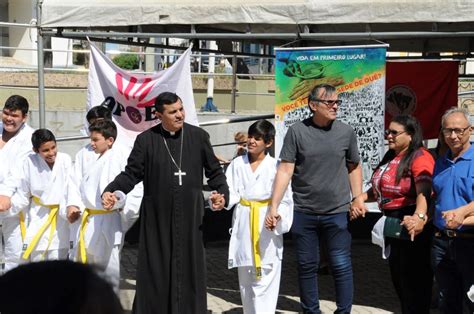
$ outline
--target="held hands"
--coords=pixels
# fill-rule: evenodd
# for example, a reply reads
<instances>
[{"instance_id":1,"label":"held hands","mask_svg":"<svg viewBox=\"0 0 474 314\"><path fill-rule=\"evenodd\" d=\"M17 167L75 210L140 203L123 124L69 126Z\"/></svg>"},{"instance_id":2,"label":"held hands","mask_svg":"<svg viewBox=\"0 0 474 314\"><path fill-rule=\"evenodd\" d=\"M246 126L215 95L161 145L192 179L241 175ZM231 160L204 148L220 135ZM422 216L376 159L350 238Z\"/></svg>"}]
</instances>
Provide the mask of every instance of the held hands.
<instances>
[{"instance_id":1,"label":"held hands","mask_svg":"<svg viewBox=\"0 0 474 314\"><path fill-rule=\"evenodd\" d=\"M352 200L349 213L350 219L351 220L358 219L356 218L364 217L368 210L363 199L363 195L361 194Z\"/></svg>"},{"instance_id":2,"label":"held hands","mask_svg":"<svg viewBox=\"0 0 474 314\"><path fill-rule=\"evenodd\" d=\"M80 209L76 206L70 205L72 206L67 206L67 218L69 222L70 223L72 224L73 223L79 219L81 215L81 213Z\"/></svg>"},{"instance_id":3,"label":"held hands","mask_svg":"<svg viewBox=\"0 0 474 314\"><path fill-rule=\"evenodd\" d=\"M225 204L225 198L224 194L221 194L216 191L212 191L210 197L209 195L209 199L211 203L211 209L214 211L219 211L224 208Z\"/></svg>"},{"instance_id":4,"label":"held hands","mask_svg":"<svg viewBox=\"0 0 474 314\"><path fill-rule=\"evenodd\" d=\"M3 212L9 210L11 206L11 201L10 197L2 195L0 195L0 212Z\"/></svg>"},{"instance_id":5,"label":"held hands","mask_svg":"<svg viewBox=\"0 0 474 314\"><path fill-rule=\"evenodd\" d=\"M117 201L117 197L114 193L110 192L104 192L102 195L102 204L104 209L109 210L113 209L114 206Z\"/></svg>"},{"instance_id":6,"label":"held hands","mask_svg":"<svg viewBox=\"0 0 474 314\"><path fill-rule=\"evenodd\" d=\"M442 216L445 221L446 225L449 229L456 229L462 226L465 216L463 209L462 210L462 207L455 209L442 212Z\"/></svg>"},{"instance_id":7,"label":"held hands","mask_svg":"<svg viewBox=\"0 0 474 314\"><path fill-rule=\"evenodd\" d=\"M401 224L402 225L407 229L411 239L411 241L414 241L415 236L421 233L423 230L425 223L425 221L420 218L419 218L417 214L414 214L410 216L404 216L402 221Z\"/></svg>"},{"instance_id":8,"label":"held hands","mask_svg":"<svg viewBox=\"0 0 474 314\"><path fill-rule=\"evenodd\" d=\"M264 224L266 229L272 231L276 228L278 221L281 220L281 216L274 210L270 209L267 213L266 215Z\"/></svg>"}]
</instances>

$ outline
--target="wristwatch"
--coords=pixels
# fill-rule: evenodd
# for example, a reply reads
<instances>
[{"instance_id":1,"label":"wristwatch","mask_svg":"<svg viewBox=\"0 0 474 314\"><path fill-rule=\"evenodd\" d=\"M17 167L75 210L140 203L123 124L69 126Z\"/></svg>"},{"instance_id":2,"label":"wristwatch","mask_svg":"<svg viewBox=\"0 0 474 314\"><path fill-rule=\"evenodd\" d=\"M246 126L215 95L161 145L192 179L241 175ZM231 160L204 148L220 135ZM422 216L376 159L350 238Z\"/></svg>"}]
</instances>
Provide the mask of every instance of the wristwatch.
<instances>
[{"instance_id":1,"label":"wristwatch","mask_svg":"<svg viewBox=\"0 0 474 314\"><path fill-rule=\"evenodd\" d=\"M418 217L419 218L425 222L427 218L426 214L422 213L416 213Z\"/></svg>"}]
</instances>

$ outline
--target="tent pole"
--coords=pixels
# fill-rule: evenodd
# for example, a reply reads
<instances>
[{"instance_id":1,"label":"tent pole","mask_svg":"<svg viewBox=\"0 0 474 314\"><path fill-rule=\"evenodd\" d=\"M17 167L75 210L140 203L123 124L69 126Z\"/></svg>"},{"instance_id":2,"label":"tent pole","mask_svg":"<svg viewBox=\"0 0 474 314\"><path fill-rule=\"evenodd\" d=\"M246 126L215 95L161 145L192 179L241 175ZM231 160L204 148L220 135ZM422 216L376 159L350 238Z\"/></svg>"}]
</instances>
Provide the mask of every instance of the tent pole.
<instances>
[{"instance_id":1,"label":"tent pole","mask_svg":"<svg viewBox=\"0 0 474 314\"><path fill-rule=\"evenodd\" d=\"M266 40L272 39L289 40L293 40L298 37L304 40L322 40L326 39L339 40L358 39L363 40L376 39L381 40L388 39L433 38L447 38L470 37L474 36L474 31L440 31L436 32L432 31L380 32L349 32L327 33L232 33L147 33L125 32L84 31L56 30L45 30L44 34L50 36L83 38L87 36L92 37L121 38L127 38L131 37L142 38L156 37L209 40L217 40L221 39L230 40L257 40L261 39Z\"/></svg>"},{"instance_id":2,"label":"tent pole","mask_svg":"<svg viewBox=\"0 0 474 314\"><path fill-rule=\"evenodd\" d=\"M231 101L231 113L235 114L236 112L236 99L237 93L236 95L237 85L237 55L234 54L232 58L232 82Z\"/></svg>"},{"instance_id":3,"label":"tent pole","mask_svg":"<svg viewBox=\"0 0 474 314\"><path fill-rule=\"evenodd\" d=\"M42 0L38 0L37 3L37 52L38 74L38 94L39 116L39 128L45 128L45 97L44 74L44 57L43 36L41 26L41 10Z\"/></svg>"}]
</instances>

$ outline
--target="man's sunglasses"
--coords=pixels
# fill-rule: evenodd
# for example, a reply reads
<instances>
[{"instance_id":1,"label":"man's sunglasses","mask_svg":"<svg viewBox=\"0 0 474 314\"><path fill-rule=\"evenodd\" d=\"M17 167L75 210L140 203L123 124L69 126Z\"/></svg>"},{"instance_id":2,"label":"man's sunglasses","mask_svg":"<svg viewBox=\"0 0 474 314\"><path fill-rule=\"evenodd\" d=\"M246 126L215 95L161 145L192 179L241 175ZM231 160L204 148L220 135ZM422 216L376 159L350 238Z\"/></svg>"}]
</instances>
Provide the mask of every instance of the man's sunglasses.
<instances>
[{"instance_id":1,"label":"man's sunglasses","mask_svg":"<svg viewBox=\"0 0 474 314\"><path fill-rule=\"evenodd\" d=\"M339 106L342 104L342 100L327 100L319 99L315 99L313 100L324 104L329 107L335 106L333 105L335 104Z\"/></svg>"}]
</instances>

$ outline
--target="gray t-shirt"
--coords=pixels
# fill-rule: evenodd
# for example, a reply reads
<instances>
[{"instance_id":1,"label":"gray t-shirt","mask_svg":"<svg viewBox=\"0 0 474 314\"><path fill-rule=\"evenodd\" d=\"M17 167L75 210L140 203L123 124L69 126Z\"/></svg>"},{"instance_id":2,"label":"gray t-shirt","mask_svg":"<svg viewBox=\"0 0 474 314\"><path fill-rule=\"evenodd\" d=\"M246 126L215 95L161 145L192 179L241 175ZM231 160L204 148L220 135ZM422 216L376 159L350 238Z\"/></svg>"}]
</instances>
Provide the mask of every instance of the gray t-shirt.
<instances>
[{"instance_id":1,"label":"gray t-shirt","mask_svg":"<svg viewBox=\"0 0 474 314\"><path fill-rule=\"evenodd\" d=\"M308 118L293 125L288 129L280 155L281 160L295 163L295 168L292 180L293 197L296 211L319 214L331 214L345 212L349 210L350 198L350 187L347 163L359 163L360 159L357 144L356 134L350 126L337 120L327 127L321 128L313 123L312 118Z\"/></svg>"}]
</instances>

